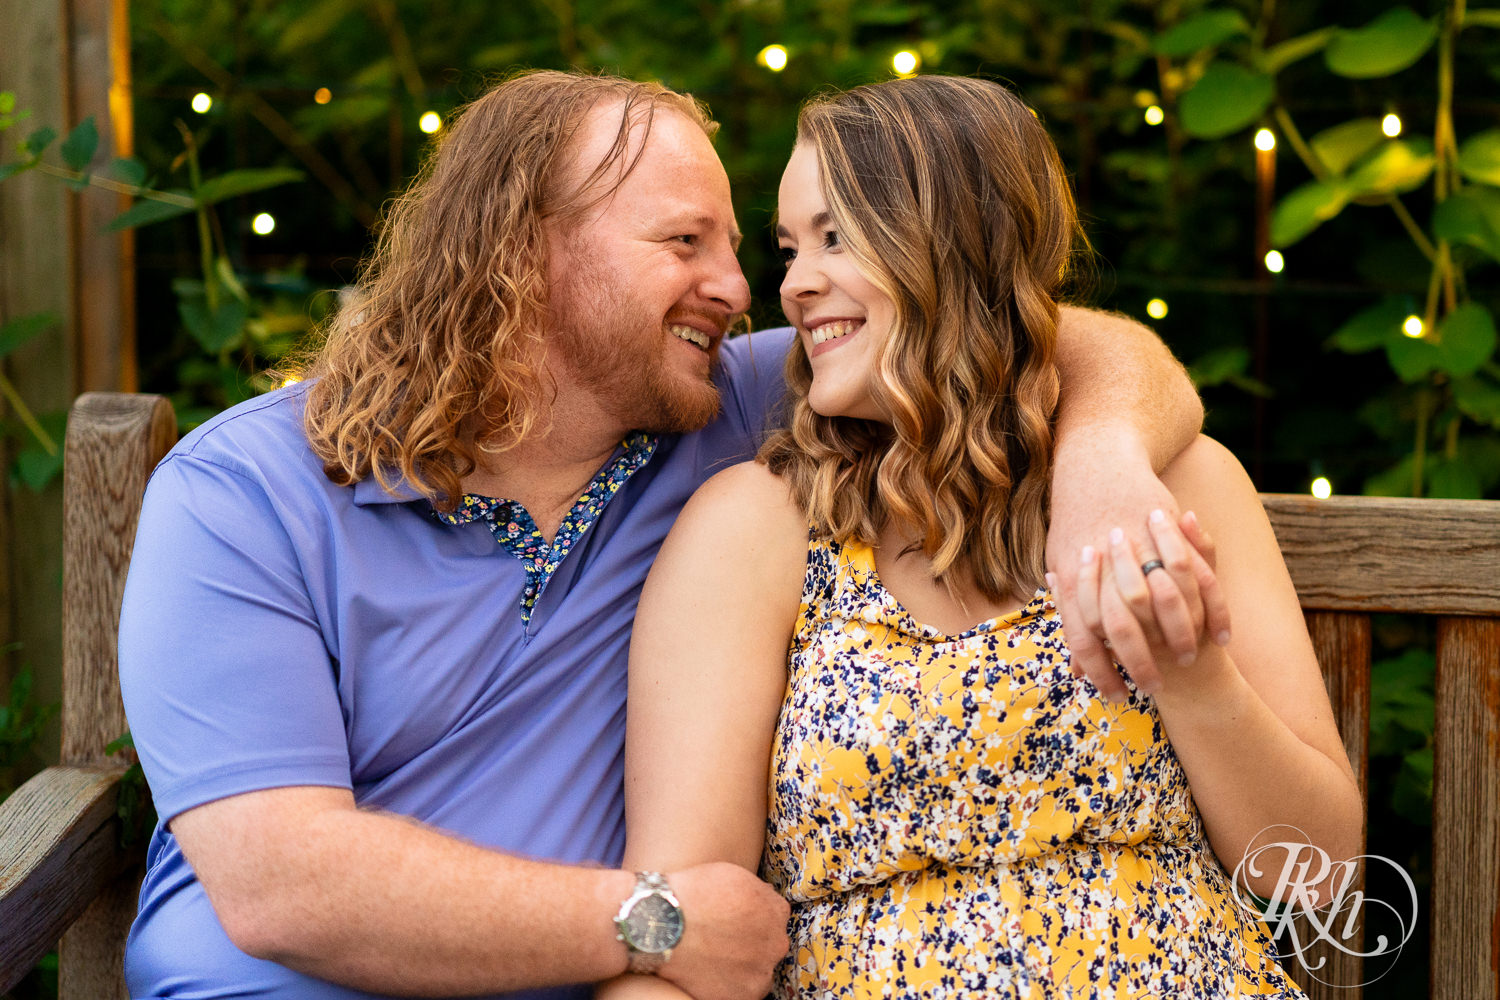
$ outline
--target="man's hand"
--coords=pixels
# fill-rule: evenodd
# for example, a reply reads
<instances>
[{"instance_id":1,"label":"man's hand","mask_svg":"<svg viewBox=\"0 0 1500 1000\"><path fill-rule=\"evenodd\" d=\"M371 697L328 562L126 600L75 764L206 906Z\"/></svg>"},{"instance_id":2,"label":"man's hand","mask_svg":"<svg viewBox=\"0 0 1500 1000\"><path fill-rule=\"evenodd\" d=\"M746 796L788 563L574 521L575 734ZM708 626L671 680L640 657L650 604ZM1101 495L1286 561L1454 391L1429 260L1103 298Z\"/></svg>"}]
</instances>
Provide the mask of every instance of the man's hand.
<instances>
[{"instance_id":1,"label":"man's hand","mask_svg":"<svg viewBox=\"0 0 1500 1000\"><path fill-rule=\"evenodd\" d=\"M667 878L682 905L684 920L683 938L658 974L699 1000L757 1000L770 992L774 968L789 949L787 930L790 908L786 901L772 888L741 866L726 862L714 862L669 873Z\"/></svg>"},{"instance_id":2,"label":"man's hand","mask_svg":"<svg viewBox=\"0 0 1500 1000\"><path fill-rule=\"evenodd\" d=\"M1158 643L1182 658L1194 654L1204 633L1220 644L1228 643L1229 613L1212 574L1212 544L1198 532L1195 519L1179 524L1174 498L1150 469L1149 459L1131 439L1078 434L1058 443L1053 480L1052 513L1047 545L1048 581L1061 615L1076 674L1088 677L1106 698L1123 699L1129 694L1109 652L1145 694L1155 691L1161 680L1150 647ZM1142 565L1159 558L1165 571L1141 572ZM1184 529L1207 545L1206 560ZM1135 573L1113 570L1114 565L1129 566Z\"/></svg>"}]
</instances>

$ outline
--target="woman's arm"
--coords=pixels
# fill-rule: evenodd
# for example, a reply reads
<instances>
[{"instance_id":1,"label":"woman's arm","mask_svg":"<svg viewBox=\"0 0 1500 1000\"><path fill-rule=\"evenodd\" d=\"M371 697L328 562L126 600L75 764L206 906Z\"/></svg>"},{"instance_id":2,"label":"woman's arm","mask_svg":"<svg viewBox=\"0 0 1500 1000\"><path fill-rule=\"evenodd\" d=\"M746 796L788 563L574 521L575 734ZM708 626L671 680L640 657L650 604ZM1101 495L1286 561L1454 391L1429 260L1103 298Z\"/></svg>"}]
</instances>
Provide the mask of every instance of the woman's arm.
<instances>
[{"instance_id":1,"label":"woman's arm","mask_svg":"<svg viewBox=\"0 0 1500 1000\"><path fill-rule=\"evenodd\" d=\"M1061 309L1056 357L1063 393L1057 423L1047 558L1054 590L1078 673L1087 675L1106 696L1124 698L1125 687L1114 665L1115 658L1137 683L1151 688L1157 679L1154 660L1143 652L1142 635L1158 627L1176 651L1186 654L1196 648L1197 620L1206 615L1213 635L1229 630L1229 617L1221 604L1203 598L1189 579L1180 591L1164 589L1140 621L1130 615L1111 614L1112 628L1097 632L1082 627L1080 600L1097 598L1107 610L1123 608L1114 586L1106 586L1100 594L1081 595L1076 585L1080 552L1086 544L1102 552L1112 528L1121 528L1128 539L1143 547L1152 543L1145 517L1153 508L1175 513L1175 500L1156 474L1193 441L1202 423L1203 408L1182 366L1151 331L1127 317L1073 307ZM1114 656L1102 644L1106 638L1112 641Z\"/></svg>"},{"instance_id":2,"label":"woman's arm","mask_svg":"<svg viewBox=\"0 0 1500 1000\"><path fill-rule=\"evenodd\" d=\"M1235 458L1217 442L1201 437L1170 465L1162 477L1182 507L1193 512L1215 543L1217 583L1235 621L1234 636L1226 649L1203 640L1197 660L1184 665L1156 644L1162 683L1155 696L1164 727L1185 770L1211 843L1226 868L1233 871L1250 848L1277 841L1303 842L1293 827L1336 862L1358 854L1364 809L1337 728L1298 600L1269 523L1250 480ZM1085 583L1099 569L1112 576L1127 598L1143 599L1141 590L1181 571L1182 553L1158 542L1169 568L1141 578L1138 552L1123 538L1081 575ZM1269 872L1249 884L1261 896L1274 892L1285 851L1262 858Z\"/></svg>"},{"instance_id":3,"label":"woman's arm","mask_svg":"<svg viewBox=\"0 0 1500 1000\"><path fill-rule=\"evenodd\" d=\"M800 601L807 551L807 524L780 480L762 466L749 463L725 470L703 486L680 515L651 570L637 611L631 648L626 754L627 869L664 871L678 869L686 859L731 861L755 873L764 843L770 749L785 690L787 652ZM673 985L670 960L658 977L625 977L601 988L601 997L682 997ZM694 932L690 920L684 928L684 945ZM762 970L769 990L770 964ZM785 938L774 944L785 952Z\"/></svg>"}]
</instances>

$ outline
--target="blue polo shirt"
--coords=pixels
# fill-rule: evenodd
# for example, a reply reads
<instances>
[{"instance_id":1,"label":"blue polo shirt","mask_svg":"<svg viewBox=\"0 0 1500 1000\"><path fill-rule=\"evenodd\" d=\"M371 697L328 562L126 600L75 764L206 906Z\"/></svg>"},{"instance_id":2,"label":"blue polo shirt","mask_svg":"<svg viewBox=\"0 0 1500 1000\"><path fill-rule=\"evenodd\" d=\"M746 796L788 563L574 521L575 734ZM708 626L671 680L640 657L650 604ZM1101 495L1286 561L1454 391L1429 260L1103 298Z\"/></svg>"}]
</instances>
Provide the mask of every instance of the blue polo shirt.
<instances>
[{"instance_id":1,"label":"blue polo shirt","mask_svg":"<svg viewBox=\"0 0 1500 1000\"><path fill-rule=\"evenodd\" d=\"M132 998L266 997L329 1000L368 996L247 956L230 943L166 823L185 810L220 798L267 788L304 785L350 788L360 805L407 815L485 846L534 857L617 865L623 849L623 750L628 642L639 593L653 558L682 505L708 475L754 455L782 394L782 364L791 339L783 329L735 339L720 349L721 415L702 432L661 437L554 567L523 622L528 570L482 520L441 524L425 500L387 494L373 479L345 488L328 481L301 428L304 387L291 386L232 408L186 436L154 472L146 492L122 608L119 655L122 689L134 739L160 815L125 960ZM511 996L585 999L589 990L578 986Z\"/></svg>"}]
</instances>

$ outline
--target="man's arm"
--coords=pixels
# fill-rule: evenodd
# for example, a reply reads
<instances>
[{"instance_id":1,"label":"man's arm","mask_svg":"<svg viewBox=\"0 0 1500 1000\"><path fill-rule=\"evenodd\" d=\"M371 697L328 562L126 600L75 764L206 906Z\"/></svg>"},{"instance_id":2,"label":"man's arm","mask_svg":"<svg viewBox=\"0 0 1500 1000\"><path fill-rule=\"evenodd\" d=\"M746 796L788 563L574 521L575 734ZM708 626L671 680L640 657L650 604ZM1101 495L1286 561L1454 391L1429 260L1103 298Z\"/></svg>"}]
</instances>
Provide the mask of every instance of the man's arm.
<instances>
[{"instance_id":1,"label":"man's arm","mask_svg":"<svg viewBox=\"0 0 1500 1000\"><path fill-rule=\"evenodd\" d=\"M403 817L357 809L347 789L296 787L247 793L197 807L172 820L171 827L231 940L243 951L307 974L372 992L417 996L463 995L604 979L626 971L626 949L616 938L612 919L636 882L629 872L537 862L478 847ZM718 980L717 966L745 952L757 931L773 939L784 927L784 903L751 873L734 864L711 864L667 874L693 930L672 958L673 974L690 989Z\"/></svg>"},{"instance_id":2,"label":"man's arm","mask_svg":"<svg viewBox=\"0 0 1500 1000\"><path fill-rule=\"evenodd\" d=\"M1196 649L1197 621L1207 614L1212 635L1228 635L1228 610L1215 592L1206 605L1194 587L1153 587L1153 604L1140 619L1124 604L1115 588L1106 582L1099 600L1109 630L1100 636L1083 627L1075 587L1083 549L1108 553L1110 532L1117 527L1143 551L1154 551L1147 527L1151 511L1162 510L1175 532L1177 506L1156 474L1194 440L1202 424L1203 408L1185 371L1157 337L1141 324L1121 316L1065 305L1060 316L1057 355L1062 391L1056 438L1047 557L1051 583L1064 622L1076 672L1085 673L1106 696L1123 697L1126 690L1104 644L1106 637L1130 676L1149 692L1160 682L1154 661L1142 653L1159 634L1172 649L1189 656Z\"/></svg>"}]
</instances>

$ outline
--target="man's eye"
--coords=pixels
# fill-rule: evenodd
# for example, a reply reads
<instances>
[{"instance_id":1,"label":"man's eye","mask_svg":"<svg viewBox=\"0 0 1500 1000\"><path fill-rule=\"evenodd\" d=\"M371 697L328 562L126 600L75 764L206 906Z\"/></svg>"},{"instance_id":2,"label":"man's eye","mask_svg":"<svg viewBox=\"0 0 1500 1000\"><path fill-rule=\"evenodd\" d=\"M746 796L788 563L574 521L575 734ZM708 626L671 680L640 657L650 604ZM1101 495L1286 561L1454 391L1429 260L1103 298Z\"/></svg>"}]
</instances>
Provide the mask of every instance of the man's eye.
<instances>
[{"instance_id":1,"label":"man's eye","mask_svg":"<svg viewBox=\"0 0 1500 1000\"><path fill-rule=\"evenodd\" d=\"M784 267L789 267L796 257L796 252L795 248L780 245L777 249L777 255L781 261Z\"/></svg>"},{"instance_id":2,"label":"man's eye","mask_svg":"<svg viewBox=\"0 0 1500 1000\"><path fill-rule=\"evenodd\" d=\"M683 234L674 237L674 239L690 246L695 245L698 241L698 236L691 234Z\"/></svg>"}]
</instances>

